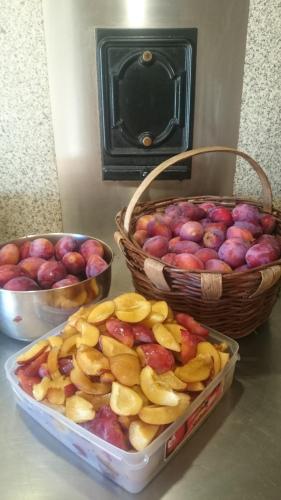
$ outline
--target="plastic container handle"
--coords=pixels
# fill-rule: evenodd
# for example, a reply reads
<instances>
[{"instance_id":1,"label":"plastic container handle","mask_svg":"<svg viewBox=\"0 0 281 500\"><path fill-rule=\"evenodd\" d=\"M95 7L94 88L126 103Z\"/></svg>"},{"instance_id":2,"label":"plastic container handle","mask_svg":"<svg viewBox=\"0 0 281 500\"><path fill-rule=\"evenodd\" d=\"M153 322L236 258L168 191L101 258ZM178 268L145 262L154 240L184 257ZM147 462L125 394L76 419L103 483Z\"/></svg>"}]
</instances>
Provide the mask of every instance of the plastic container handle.
<instances>
[{"instance_id":1,"label":"plastic container handle","mask_svg":"<svg viewBox=\"0 0 281 500\"><path fill-rule=\"evenodd\" d=\"M135 207L142 195L156 177L169 167L179 162L179 161L203 154L220 152L223 153L227 153L242 157L247 161L257 174L261 183L262 189L262 201L263 209L268 212L272 213L272 193L269 181L265 173L262 168L257 162L244 152L231 148L220 146L212 146L210 147L203 147L184 152L174 156L166 160L152 170L141 183L135 192L127 207L124 219L124 229L127 234L129 234L131 218Z\"/></svg>"}]
</instances>

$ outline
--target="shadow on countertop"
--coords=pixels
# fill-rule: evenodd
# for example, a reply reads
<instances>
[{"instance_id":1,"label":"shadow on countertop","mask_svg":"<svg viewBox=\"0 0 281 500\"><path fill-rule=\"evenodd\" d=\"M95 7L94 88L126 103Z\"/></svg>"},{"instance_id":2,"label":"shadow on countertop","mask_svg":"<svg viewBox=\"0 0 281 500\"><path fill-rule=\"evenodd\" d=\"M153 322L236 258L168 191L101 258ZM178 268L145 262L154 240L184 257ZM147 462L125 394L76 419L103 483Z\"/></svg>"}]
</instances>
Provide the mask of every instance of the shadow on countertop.
<instances>
[{"instance_id":1,"label":"shadow on countertop","mask_svg":"<svg viewBox=\"0 0 281 500\"><path fill-rule=\"evenodd\" d=\"M281 305L278 300L269 319L254 332L247 336L238 340L241 359L237 366L236 372L237 378L257 377L265 375L277 374L281 373L280 353L281 347Z\"/></svg>"},{"instance_id":2,"label":"shadow on countertop","mask_svg":"<svg viewBox=\"0 0 281 500\"><path fill-rule=\"evenodd\" d=\"M75 498L75 492L77 492L77 498L104 498L108 500L114 497L126 500L130 498L135 498L139 500L146 500L151 497L155 500L162 498L168 490L184 476L193 463L210 441L221 428L223 423L231 413L239 401L243 393L243 385L235 379L231 387L207 419L191 438L179 451L166 466L164 470L157 475L142 492L134 495L126 492L109 480L105 478L92 467L75 455L56 439L36 423L19 407L19 411L20 415L31 434L45 447L56 456L67 461L66 468L70 465L80 470L84 475L77 485L77 475L67 474L68 487L69 485L73 491L73 498ZM50 461L47 465L55 468L55 462ZM95 495L93 497L93 487L95 491ZM61 478L62 481L66 479Z\"/></svg>"}]
</instances>

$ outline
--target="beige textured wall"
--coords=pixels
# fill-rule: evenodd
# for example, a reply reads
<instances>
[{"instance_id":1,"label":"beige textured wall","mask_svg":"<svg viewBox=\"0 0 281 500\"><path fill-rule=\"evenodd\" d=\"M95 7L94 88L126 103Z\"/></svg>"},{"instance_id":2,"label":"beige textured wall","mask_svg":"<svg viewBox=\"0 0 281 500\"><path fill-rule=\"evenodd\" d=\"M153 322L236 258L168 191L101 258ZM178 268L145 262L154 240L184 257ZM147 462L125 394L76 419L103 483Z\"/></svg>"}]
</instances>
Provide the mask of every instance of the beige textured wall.
<instances>
[{"instance_id":1,"label":"beige textured wall","mask_svg":"<svg viewBox=\"0 0 281 500\"><path fill-rule=\"evenodd\" d=\"M251 0L250 7L246 53L242 102L241 110L239 148L247 152L261 164L268 176L272 187L275 206L281 207L281 0ZM258 180L249 168L239 162L236 173L234 190L237 194L256 198L260 196L260 188Z\"/></svg>"},{"instance_id":2,"label":"beige textured wall","mask_svg":"<svg viewBox=\"0 0 281 500\"><path fill-rule=\"evenodd\" d=\"M0 35L1 52L0 65L1 90L0 101L0 241L22 235L39 232L60 231L62 227L61 210L55 159L49 95L41 0L1 0ZM242 104L239 147L257 159L266 171L272 184L275 204L281 207L281 176L280 169L281 147L281 87L280 83L281 71L281 0L251 0ZM235 179L235 193L245 196L259 196L260 191L258 182L248 168L238 164Z\"/></svg>"},{"instance_id":3,"label":"beige textured wall","mask_svg":"<svg viewBox=\"0 0 281 500\"><path fill-rule=\"evenodd\" d=\"M62 227L61 210L56 167L49 95L41 0L0 0L0 45L1 49L0 66L0 79L1 83L0 104L0 241L23 235L44 232L60 231Z\"/></svg>"}]
</instances>

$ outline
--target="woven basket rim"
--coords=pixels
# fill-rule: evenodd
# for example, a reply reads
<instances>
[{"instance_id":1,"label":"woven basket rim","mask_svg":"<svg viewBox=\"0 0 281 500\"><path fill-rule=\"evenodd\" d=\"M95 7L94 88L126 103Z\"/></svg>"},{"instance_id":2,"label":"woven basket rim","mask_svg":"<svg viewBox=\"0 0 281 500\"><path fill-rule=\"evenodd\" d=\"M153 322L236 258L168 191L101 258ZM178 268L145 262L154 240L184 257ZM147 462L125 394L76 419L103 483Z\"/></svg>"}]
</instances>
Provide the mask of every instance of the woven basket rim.
<instances>
[{"instance_id":1,"label":"woven basket rim","mask_svg":"<svg viewBox=\"0 0 281 500\"><path fill-rule=\"evenodd\" d=\"M157 261L164 265L166 271L172 270L183 276L191 274L199 275L200 274L221 274L223 280L231 280L235 277L239 277L242 275L246 275L255 272L259 273L259 272L275 265L281 265L281 257L277 260L264 265L248 269L240 272L222 273L217 271L205 270L188 270L175 267L165 263L159 258L150 255L142 250L141 246L132 238L131 230L128 235L127 235L124 229L123 222L127 207L123 207L116 215L115 220L119 230L123 239L127 240L140 255L145 259L149 258ZM270 214L274 215L280 224L281 227L281 211L273 206L271 212L265 211L259 201L246 198L240 198L232 196L206 195L195 195L197 196L177 197L166 197L155 201L141 202L137 203L132 214L138 216L139 218L144 208L151 209L157 205L164 206L172 202L174 204L183 201L193 201L197 204L206 201L217 201L218 205L224 203L222 202L233 204L234 207L238 203L247 203L258 207L261 213Z\"/></svg>"}]
</instances>

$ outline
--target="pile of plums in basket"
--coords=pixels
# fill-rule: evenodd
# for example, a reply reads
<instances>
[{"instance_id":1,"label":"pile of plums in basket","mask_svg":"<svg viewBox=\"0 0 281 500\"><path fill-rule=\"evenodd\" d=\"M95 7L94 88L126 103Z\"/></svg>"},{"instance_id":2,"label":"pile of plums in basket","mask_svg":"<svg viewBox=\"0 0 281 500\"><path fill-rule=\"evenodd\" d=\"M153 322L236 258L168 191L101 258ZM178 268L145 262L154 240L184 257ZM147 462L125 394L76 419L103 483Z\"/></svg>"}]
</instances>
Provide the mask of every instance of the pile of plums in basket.
<instances>
[{"instance_id":1,"label":"pile of plums in basket","mask_svg":"<svg viewBox=\"0 0 281 500\"><path fill-rule=\"evenodd\" d=\"M223 273L238 272L268 264L279 259L281 254L281 237L273 232L276 230L276 219L273 215L260 212L256 206L246 203L237 204L233 209L222 206L217 206L211 202L206 202L199 205L184 201L168 205L163 213L157 212L143 215L138 218L135 226L134 239L143 249L149 255L160 259L169 266L190 270L205 270Z\"/></svg>"},{"instance_id":2,"label":"pile of plums in basket","mask_svg":"<svg viewBox=\"0 0 281 500\"><path fill-rule=\"evenodd\" d=\"M104 248L100 241L92 239L88 239L81 244L73 237L66 235L61 238L54 244L46 238L37 238L32 241L27 240L20 245L13 243L7 243L0 250L0 287L6 290L15 291L27 291L43 289L59 288L74 284L85 279L97 276L109 266L104 259Z\"/></svg>"}]
</instances>

